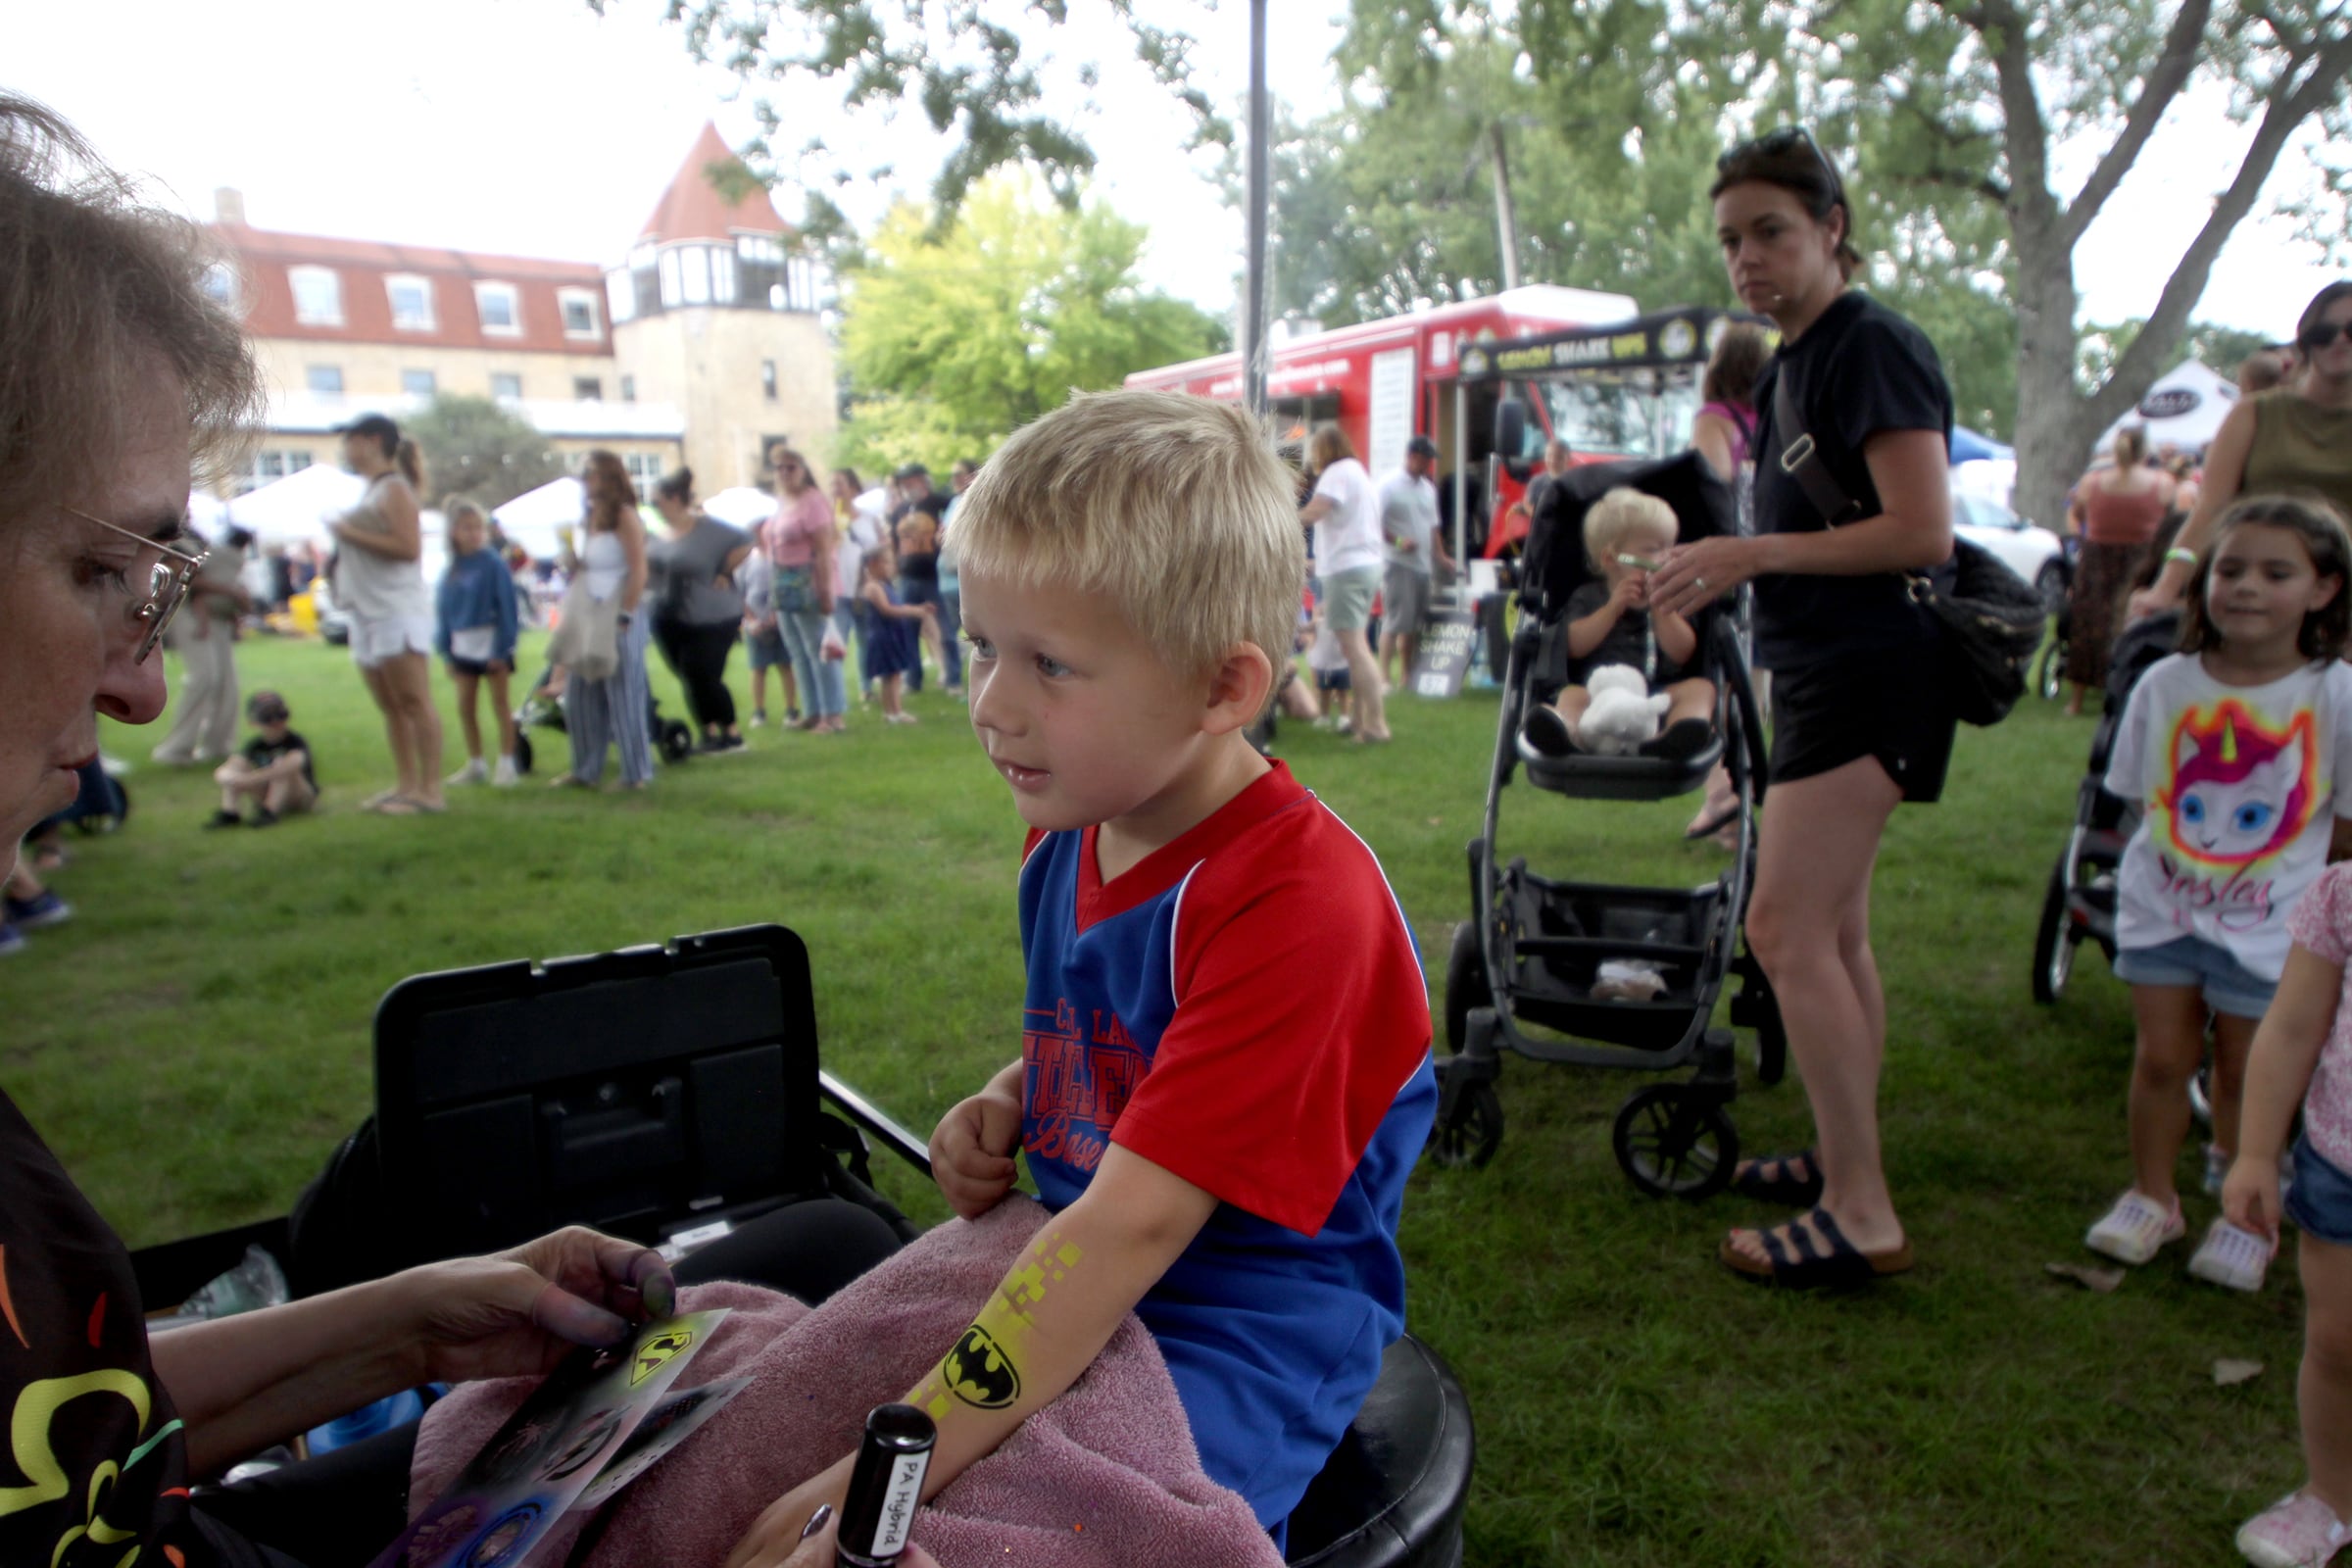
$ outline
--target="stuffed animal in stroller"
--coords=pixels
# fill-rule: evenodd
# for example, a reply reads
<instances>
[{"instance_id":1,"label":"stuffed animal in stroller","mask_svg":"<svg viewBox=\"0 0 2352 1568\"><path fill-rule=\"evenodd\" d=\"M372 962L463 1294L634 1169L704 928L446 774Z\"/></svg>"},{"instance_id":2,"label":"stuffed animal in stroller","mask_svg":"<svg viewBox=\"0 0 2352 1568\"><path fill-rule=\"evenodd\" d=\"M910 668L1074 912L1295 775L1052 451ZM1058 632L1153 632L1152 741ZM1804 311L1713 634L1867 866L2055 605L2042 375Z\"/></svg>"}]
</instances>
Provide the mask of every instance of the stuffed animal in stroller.
<instances>
[{"instance_id":1,"label":"stuffed animal in stroller","mask_svg":"<svg viewBox=\"0 0 2352 1568\"><path fill-rule=\"evenodd\" d=\"M1664 692L1652 696L1641 671L1629 665L1610 664L1594 669L1586 680L1592 701L1574 729L1580 749L1596 756L1630 756L1657 735L1663 717L1674 700Z\"/></svg>"}]
</instances>

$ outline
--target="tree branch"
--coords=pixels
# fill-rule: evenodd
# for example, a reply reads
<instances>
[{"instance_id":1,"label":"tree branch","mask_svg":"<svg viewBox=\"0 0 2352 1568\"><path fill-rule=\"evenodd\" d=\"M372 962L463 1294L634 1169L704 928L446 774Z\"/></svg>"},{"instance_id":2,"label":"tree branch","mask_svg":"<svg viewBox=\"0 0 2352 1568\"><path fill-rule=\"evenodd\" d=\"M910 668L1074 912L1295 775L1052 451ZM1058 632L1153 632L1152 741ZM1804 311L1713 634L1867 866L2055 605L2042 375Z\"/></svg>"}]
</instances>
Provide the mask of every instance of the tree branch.
<instances>
[{"instance_id":1,"label":"tree branch","mask_svg":"<svg viewBox=\"0 0 2352 1568\"><path fill-rule=\"evenodd\" d=\"M2211 11L2211 0L2185 0L2165 39L2163 50L2128 113L2124 127L2062 216L2058 240L2069 252L2081 239L2134 163L2173 101L2177 98L2194 70Z\"/></svg>"},{"instance_id":2,"label":"tree branch","mask_svg":"<svg viewBox=\"0 0 2352 1568\"><path fill-rule=\"evenodd\" d=\"M2054 225L2059 220L2055 198L2049 189L2047 164L2048 127L2034 84L2028 24L2012 0L1984 0L1968 14L1993 57L1998 93L2002 104L2004 148L2010 172L2010 195L2004 204L2014 219L2022 213L2033 225Z\"/></svg>"},{"instance_id":3,"label":"tree branch","mask_svg":"<svg viewBox=\"0 0 2352 1568\"><path fill-rule=\"evenodd\" d=\"M2237 224L2249 214L2279 155L2298 126L2328 104L2352 68L2352 36L2338 35L2316 49L2311 70L2298 86L2272 97L2244 161L2173 273L2146 324L2116 363L2109 379L2090 400L2100 425L2110 422L2164 368L2161 362L2176 351L2192 308L2204 293L2213 265Z\"/></svg>"}]
</instances>

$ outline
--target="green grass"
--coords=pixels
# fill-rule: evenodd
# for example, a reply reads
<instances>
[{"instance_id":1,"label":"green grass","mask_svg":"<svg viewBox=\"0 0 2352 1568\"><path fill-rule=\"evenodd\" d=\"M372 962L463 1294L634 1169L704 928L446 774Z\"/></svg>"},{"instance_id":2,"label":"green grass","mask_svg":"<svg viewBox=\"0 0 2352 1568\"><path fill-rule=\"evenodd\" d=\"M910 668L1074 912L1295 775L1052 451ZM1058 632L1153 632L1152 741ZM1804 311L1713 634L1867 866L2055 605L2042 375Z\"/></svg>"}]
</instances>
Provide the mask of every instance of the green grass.
<instances>
[{"instance_id":1,"label":"green grass","mask_svg":"<svg viewBox=\"0 0 2352 1568\"><path fill-rule=\"evenodd\" d=\"M2091 954L2059 1007L2035 1008L2026 983L2040 892L2069 816L2088 731L2034 704L1994 731L1964 730L1945 805L1897 813L1876 883L1876 939L1893 1015L1885 1107L1889 1171L1922 1262L1914 1275L1855 1298L1787 1298L1736 1283L1712 1259L1724 1227L1756 1217L1744 1203L1646 1201L1620 1177L1606 1144L1617 1103L1652 1077L1510 1063L1499 1087L1509 1130L1488 1169L1417 1172L1404 1216L1413 1328L1453 1361L1471 1393L1481 1446L1468 1533L1476 1565L2172 1564L2230 1561L2229 1531L2299 1478L2292 1396L2301 1306L2290 1263L2251 1301L2187 1282L2179 1251L2104 1298L2045 1279L2044 1261L2084 1259L2079 1234L2126 1177L2121 1102L2132 1043L2125 994ZM402 975L502 957L586 952L748 921L782 920L809 944L826 1063L919 1129L1016 1051L1020 978L1012 897L1020 825L947 699L918 699L922 725L889 729L866 717L834 741L756 731L751 756L664 769L646 796L471 791L440 821L383 821L350 808L389 778L383 744L346 658L314 645L245 643L245 681L278 685L318 753L326 814L267 833L200 833L205 782L142 766L128 831L82 844L57 884L80 913L0 969L0 1077L103 1210L135 1245L280 1211L368 1102L371 1005ZM1494 705L1475 694L1446 705L1396 701L1396 745L1367 753L1294 725L1281 753L1379 852L1434 966L1468 907L1462 846L1477 826ZM1504 849L1549 873L1697 884L1718 858L1678 842L1690 802L1648 808L1564 802L1516 785L1505 800ZM1794 1082L1743 1095L1733 1109L1750 1151L1798 1146L1808 1125ZM2265 1364L2251 1385L2216 1389L2210 1365L2225 1354ZM923 1219L945 1212L927 1189L893 1176L891 1193ZM159 735L114 732L109 750L139 759ZM541 730L542 775L563 756L562 738Z\"/></svg>"}]
</instances>

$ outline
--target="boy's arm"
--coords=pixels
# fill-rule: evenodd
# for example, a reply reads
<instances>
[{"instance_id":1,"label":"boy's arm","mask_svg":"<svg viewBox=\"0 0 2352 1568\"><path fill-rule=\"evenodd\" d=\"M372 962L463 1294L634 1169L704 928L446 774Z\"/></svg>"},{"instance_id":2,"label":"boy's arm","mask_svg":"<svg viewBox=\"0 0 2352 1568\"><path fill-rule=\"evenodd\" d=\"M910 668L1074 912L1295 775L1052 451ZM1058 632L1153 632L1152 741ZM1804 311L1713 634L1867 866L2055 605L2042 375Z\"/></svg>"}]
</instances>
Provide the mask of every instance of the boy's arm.
<instances>
[{"instance_id":1,"label":"boy's arm","mask_svg":"<svg viewBox=\"0 0 2352 1568\"><path fill-rule=\"evenodd\" d=\"M1663 611L1652 611L1652 623L1659 649L1673 663L1685 665L1690 662L1697 649L1697 633L1690 620L1682 614Z\"/></svg>"},{"instance_id":2,"label":"boy's arm","mask_svg":"<svg viewBox=\"0 0 2352 1568\"><path fill-rule=\"evenodd\" d=\"M1217 1206L1216 1197L1113 1142L1085 1194L1049 1223L1008 1272L960 1340L906 1398L932 1415L939 1431L921 1494L928 1499L1008 1437L1030 1413L1061 1395L1092 1362L1125 1316L1192 1242ZM795 1490L765 1511L728 1558L729 1568L781 1563L797 1545L801 1531L820 1502L843 1507L854 1453Z\"/></svg>"}]
</instances>

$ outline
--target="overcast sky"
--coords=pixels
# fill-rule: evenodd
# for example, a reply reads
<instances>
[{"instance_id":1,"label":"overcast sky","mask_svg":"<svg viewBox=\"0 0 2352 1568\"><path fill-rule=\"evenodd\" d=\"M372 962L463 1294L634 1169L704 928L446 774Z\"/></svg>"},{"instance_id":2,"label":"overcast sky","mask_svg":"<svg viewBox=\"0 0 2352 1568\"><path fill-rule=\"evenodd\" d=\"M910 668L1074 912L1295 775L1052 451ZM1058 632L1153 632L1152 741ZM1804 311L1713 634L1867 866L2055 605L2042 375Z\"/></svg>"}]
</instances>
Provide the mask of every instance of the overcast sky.
<instances>
[{"instance_id":1,"label":"overcast sky","mask_svg":"<svg viewBox=\"0 0 2352 1568\"><path fill-rule=\"evenodd\" d=\"M240 187L255 226L609 263L625 251L707 118L738 143L757 131L747 97L727 73L692 64L679 31L661 23L661 0L611 0L601 20L580 0L410 0L398 7L319 0L83 0L79 4L13 7L0 84L47 102L76 122L116 164L150 174L191 212L209 218L216 185ZM1097 188L1117 210L1152 226L1147 279L1219 313L1231 309L1243 225L1210 184L1211 156L1182 153L1187 117L1133 60L1124 27L1078 0L1069 29L1051 43L1064 61L1102 60L1105 78L1076 122L1102 157ZM2248 137L2207 101L2179 110L2077 255L2086 318L2105 321L2146 313ZM2241 225L2197 315L2284 336L2303 303L2330 275L2281 222ZM871 221L895 193L924 191L939 149L919 116L851 122L822 94L786 110L780 153L811 133L860 150L860 172L889 165L891 173L834 194L859 222ZM1309 111L1337 101L1329 59L1346 0L1273 0L1270 57L1274 91ZM1229 0L1213 13L1180 12L1200 24L1202 81L1218 99L1238 99L1247 77L1247 4ZM2291 152L2273 186L2290 190L2305 180L2304 163ZM2078 180L2084 169L2061 155L2058 177ZM800 198L784 189L777 206L792 218Z\"/></svg>"}]
</instances>

